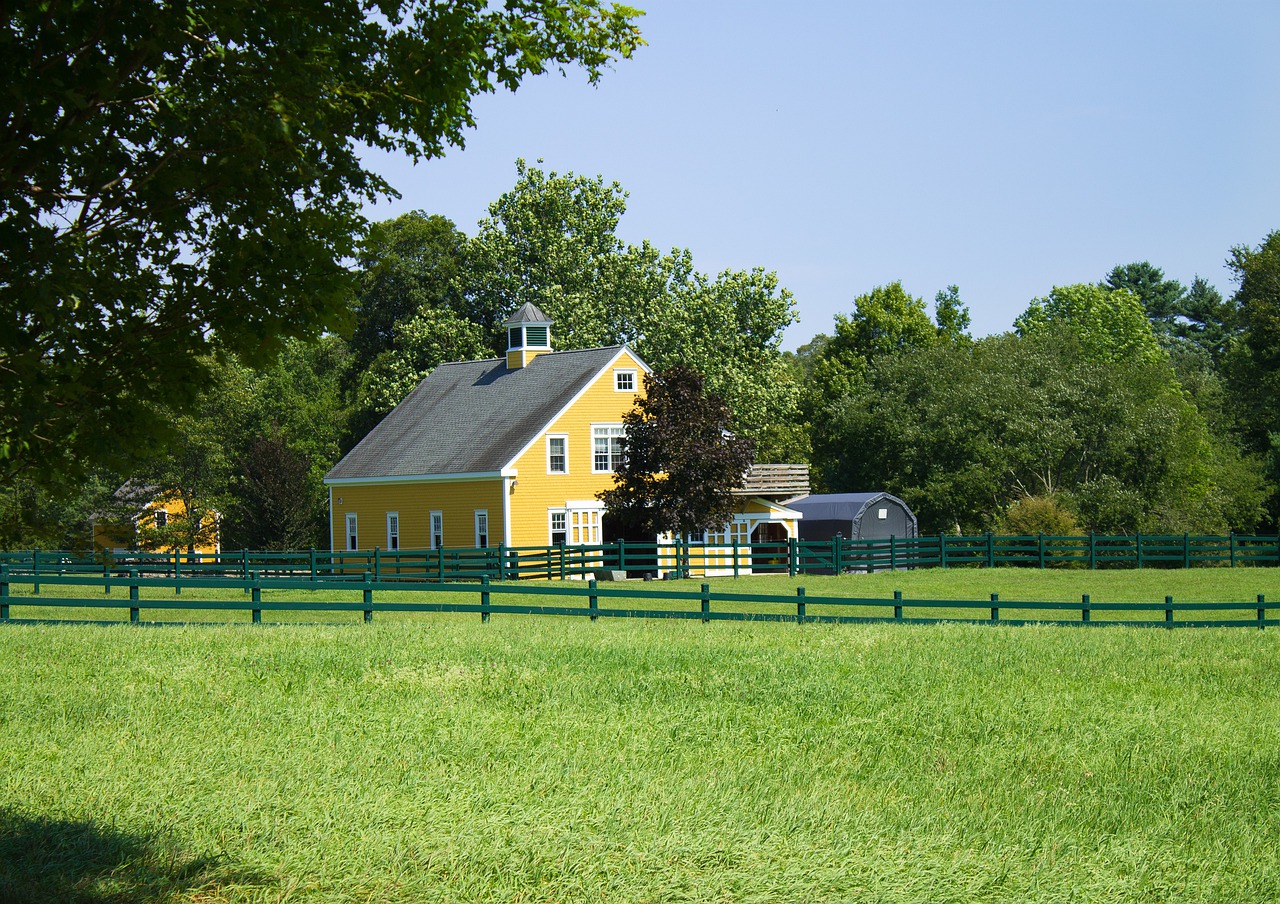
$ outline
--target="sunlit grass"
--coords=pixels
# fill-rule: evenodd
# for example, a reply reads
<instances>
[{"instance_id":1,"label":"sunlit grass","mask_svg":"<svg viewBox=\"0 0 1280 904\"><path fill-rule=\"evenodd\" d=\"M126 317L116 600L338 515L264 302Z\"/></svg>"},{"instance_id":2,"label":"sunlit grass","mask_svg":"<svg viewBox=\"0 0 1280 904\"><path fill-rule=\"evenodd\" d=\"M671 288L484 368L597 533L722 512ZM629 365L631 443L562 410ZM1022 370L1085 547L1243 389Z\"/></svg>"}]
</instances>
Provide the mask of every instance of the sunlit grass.
<instances>
[{"instance_id":1,"label":"sunlit grass","mask_svg":"<svg viewBox=\"0 0 1280 904\"><path fill-rule=\"evenodd\" d=\"M439 616L353 627L307 626L132 628L18 625L0 628L0 825L39 826L44 846L61 851L52 868L45 852L0 849L0 900L73 900L68 887L95 901L127 877L131 900L160 901L921 901L1259 901L1280 899L1280 644L1273 630L1134 631L891 625L839 626L503 617ZM130 841L107 846L120 863L80 865L77 842L88 831Z\"/></svg>"}]
</instances>

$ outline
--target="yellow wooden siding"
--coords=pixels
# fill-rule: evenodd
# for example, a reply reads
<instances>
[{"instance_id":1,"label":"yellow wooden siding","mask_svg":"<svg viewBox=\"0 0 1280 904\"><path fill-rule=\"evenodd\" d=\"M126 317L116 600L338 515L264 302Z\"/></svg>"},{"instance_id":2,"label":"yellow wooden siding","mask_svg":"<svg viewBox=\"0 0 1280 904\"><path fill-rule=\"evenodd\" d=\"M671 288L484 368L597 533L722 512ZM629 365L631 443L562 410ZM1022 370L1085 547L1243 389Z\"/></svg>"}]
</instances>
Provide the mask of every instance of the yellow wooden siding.
<instances>
[{"instance_id":1,"label":"yellow wooden siding","mask_svg":"<svg viewBox=\"0 0 1280 904\"><path fill-rule=\"evenodd\" d=\"M131 523L125 524L94 521L93 526L93 541L95 549L102 550L127 549L133 546L137 536L135 525ZM143 517L152 518L154 512L163 510L172 518L183 517L186 512L185 503L179 498L167 500L155 500L148 504ZM195 552L201 554L214 554L220 551L217 531L209 542L195 546ZM215 519L217 515L209 515L205 522Z\"/></svg>"},{"instance_id":2,"label":"yellow wooden siding","mask_svg":"<svg viewBox=\"0 0 1280 904\"><path fill-rule=\"evenodd\" d=\"M623 416L632 409L642 387L643 370L635 358L624 350L612 366L605 368L573 405L550 424L516 462L517 484L509 499L511 506L511 546L546 546L549 542L549 509L563 507L570 501L596 501L596 494L613 486L613 473L593 473L592 424L621 424ZM547 435L565 435L567 440L568 474L548 474ZM618 369L637 371L635 391L619 392L614 387L614 371Z\"/></svg>"},{"instance_id":3,"label":"yellow wooden siding","mask_svg":"<svg viewBox=\"0 0 1280 904\"><path fill-rule=\"evenodd\" d=\"M332 550L341 551L347 549L346 514L354 512L357 516L357 536L360 549L387 548L387 513L396 512L399 518L399 549L425 549L430 547L430 511L442 512L444 546L451 548L475 546L475 510L487 510L489 522L489 545L496 548L503 539L503 517L502 478L494 477L474 480L379 484L337 485L331 486L332 510Z\"/></svg>"}]
</instances>

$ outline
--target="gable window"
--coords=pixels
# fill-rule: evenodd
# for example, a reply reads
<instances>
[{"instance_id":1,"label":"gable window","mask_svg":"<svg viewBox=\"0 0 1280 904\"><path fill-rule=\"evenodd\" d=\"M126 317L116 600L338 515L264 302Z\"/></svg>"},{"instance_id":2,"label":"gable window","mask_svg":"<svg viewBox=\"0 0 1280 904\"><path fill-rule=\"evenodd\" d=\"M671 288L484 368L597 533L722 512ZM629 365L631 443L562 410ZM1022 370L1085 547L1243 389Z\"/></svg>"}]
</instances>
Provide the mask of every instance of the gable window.
<instances>
[{"instance_id":1,"label":"gable window","mask_svg":"<svg viewBox=\"0 0 1280 904\"><path fill-rule=\"evenodd\" d=\"M475 546L478 548L488 548L489 544L489 535L488 516L486 510L477 510L474 512L475 524Z\"/></svg>"},{"instance_id":2,"label":"gable window","mask_svg":"<svg viewBox=\"0 0 1280 904\"><path fill-rule=\"evenodd\" d=\"M443 525L442 512L433 510L430 514L430 548L435 549L439 549L443 547Z\"/></svg>"},{"instance_id":3,"label":"gable window","mask_svg":"<svg viewBox=\"0 0 1280 904\"><path fill-rule=\"evenodd\" d=\"M347 549L353 551L358 549L357 517L356 513L347 513L345 518L346 524Z\"/></svg>"},{"instance_id":4,"label":"gable window","mask_svg":"<svg viewBox=\"0 0 1280 904\"><path fill-rule=\"evenodd\" d=\"M387 550L399 550L399 517L397 512L388 512L386 516L387 524Z\"/></svg>"},{"instance_id":5,"label":"gable window","mask_svg":"<svg viewBox=\"0 0 1280 904\"><path fill-rule=\"evenodd\" d=\"M607 473L615 471L625 460L624 446L625 428L619 425L592 425L593 461L593 473Z\"/></svg>"},{"instance_id":6,"label":"gable window","mask_svg":"<svg viewBox=\"0 0 1280 904\"><path fill-rule=\"evenodd\" d=\"M550 525L549 536L550 544L556 546L567 543L568 532L567 527L567 512L563 510L557 511L552 510L549 514Z\"/></svg>"},{"instance_id":7,"label":"gable window","mask_svg":"<svg viewBox=\"0 0 1280 904\"><path fill-rule=\"evenodd\" d=\"M547 435L547 473L552 474L568 474L567 446L567 435Z\"/></svg>"},{"instance_id":8,"label":"gable window","mask_svg":"<svg viewBox=\"0 0 1280 904\"><path fill-rule=\"evenodd\" d=\"M615 388L618 391L634 392L636 388L636 378L637 372L632 369L622 370L624 369L614 370Z\"/></svg>"}]
</instances>

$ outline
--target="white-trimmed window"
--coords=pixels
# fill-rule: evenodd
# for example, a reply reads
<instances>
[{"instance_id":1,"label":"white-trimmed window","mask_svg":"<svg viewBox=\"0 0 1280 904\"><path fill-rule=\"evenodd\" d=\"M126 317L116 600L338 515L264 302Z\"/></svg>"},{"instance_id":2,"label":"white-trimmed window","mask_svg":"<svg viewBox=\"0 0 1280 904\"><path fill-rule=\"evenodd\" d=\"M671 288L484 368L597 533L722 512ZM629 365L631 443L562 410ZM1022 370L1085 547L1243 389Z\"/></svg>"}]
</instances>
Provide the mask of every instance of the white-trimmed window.
<instances>
[{"instance_id":1,"label":"white-trimmed window","mask_svg":"<svg viewBox=\"0 0 1280 904\"><path fill-rule=\"evenodd\" d=\"M388 512L386 515L387 537L387 549L393 551L399 549L399 542L400 528L398 512Z\"/></svg>"},{"instance_id":2,"label":"white-trimmed window","mask_svg":"<svg viewBox=\"0 0 1280 904\"><path fill-rule=\"evenodd\" d=\"M547 474L568 474L568 461L567 450L568 436L561 434L552 434L547 436Z\"/></svg>"},{"instance_id":3,"label":"white-trimmed window","mask_svg":"<svg viewBox=\"0 0 1280 904\"><path fill-rule=\"evenodd\" d=\"M478 548L488 548L489 544L489 527L487 510L475 510L474 514L475 532L475 546Z\"/></svg>"},{"instance_id":4,"label":"white-trimmed window","mask_svg":"<svg viewBox=\"0 0 1280 904\"><path fill-rule=\"evenodd\" d=\"M435 549L443 548L443 517L441 511L431 511L429 516L430 526L430 548Z\"/></svg>"},{"instance_id":5,"label":"white-trimmed window","mask_svg":"<svg viewBox=\"0 0 1280 904\"><path fill-rule=\"evenodd\" d=\"M549 515L549 541L552 546L568 543L567 510L550 510Z\"/></svg>"},{"instance_id":6,"label":"white-trimmed window","mask_svg":"<svg viewBox=\"0 0 1280 904\"><path fill-rule=\"evenodd\" d=\"M593 508L572 509L568 510L569 544L574 545L598 545L600 541L600 521L603 509Z\"/></svg>"},{"instance_id":7,"label":"white-trimmed window","mask_svg":"<svg viewBox=\"0 0 1280 904\"><path fill-rule=\"evenodd\" d=\"M351 551L358 550L357 513L347 513L345 517L347 544L347 549Z\"/></svg>"},{"instance_id":8,"label":"white-trimmed window","mask_svg":"<svg viewBox=\"0 0 1280 904\"><path fill-rule=\"evenodd\" d=\"M153 513L153 521L156 529L162 529L166 527L168 523L168 518L169 514L167 510L163 509L156 509Z\"/></svg>"},{"instance_id":9,"label":"white-trimmed window","mask_svg":"<svg viewBox=\"0 0 1280 904\"><path fill-rule=\"evenodd\" d=\"M625 460L624 444L625 429L622 424L614 425L592 425L593 473L609 473L615 471Z\"/></svg>"},{"instance_id":10,"label":"white-trimmed window","mask_svg":"<svg viewBox=\"0 0 1280 904\"><path fill-rule=\"evenodd\" d=\"M634 392L636 388L637 371L634 369L614 369L615 390L622 392Z\"/></svg>"}]
</instances>

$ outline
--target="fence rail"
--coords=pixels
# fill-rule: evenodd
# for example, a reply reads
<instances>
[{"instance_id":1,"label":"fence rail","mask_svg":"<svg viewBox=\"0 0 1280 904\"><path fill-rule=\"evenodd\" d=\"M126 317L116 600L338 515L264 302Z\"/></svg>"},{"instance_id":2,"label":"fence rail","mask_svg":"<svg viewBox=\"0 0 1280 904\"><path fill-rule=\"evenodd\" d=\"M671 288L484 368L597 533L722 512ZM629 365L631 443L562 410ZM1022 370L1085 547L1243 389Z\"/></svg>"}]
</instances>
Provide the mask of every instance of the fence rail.
<instances>
[{"instance_id":1,"label":"fence rail","mask_svg":"<svg viewBox=\"0 0 1280 904\"><path fill-rule=\"evenodd\" d=\"M606 545L343 551L241 551L210 554L135 552L89 556L63 551L0 552L0 561L15 575L28 575L37 580L72 574L123 574L134 568L139 574L170 577L234 576L246 581L250 575L358 579L368 570L376 581L396 579L439 582L488 578L501 581L523 578L587 578L605 573L683 577L763 573L812 574L942 567L1119 568L1229 566L1280 566L1280 536L1135 535L1131 536L950 536L941 534L916 538L803 540L762 543L643 543L625 540Z\"/></svg>"},{"instance_id":2,"label":"fence rail","mask_svg":"<svg viewBox=\"0 0 1280 904\"><path fill-rule=\"evenodd\" d=\"M964 622L984 624L1123 625L1134 627L1276 627L1280 618L1269 617L1280 605L1259 594L1254 601L1211 601L1177 602L1170 596L1159 602L1093 602L1087 594L1078 602L1004 601L994 594L987 600L908 600L897 590L891 599L807 595L803 586L794 595L713 591L707 582L696 591L641 585L600 586L594 579L583 583L492 583L486 575L474 583L378 581L367 571L357 579L272 577L145 577L132 570L127 576L71 574L45 576L44 583L59 588L103 588L104 596L41 594L29 575L13 576L8 565L0 565L0 624L50 618L19 619L12 616L12 607L103 610L128 610L130 622L140 623L142 610L171 611L249 612L252 623L261 623L263 612L362 613L364 623L372 622L375 613L472 613L487 622L493 614L611 617L816 623L911 623ZM247 598L179 600L182 588L241 590ZM263 591L306 591L307 599L266 598ZM360 592L360 600L324 597L333 591ZM494 602L493 596L521 599L552 598L541 602ZM141 595L144 590L174 591L174 598ZM374 593L398 592L399 599L375 599ZM32 586L31 593L13 593L14 586ZM629 601L627 606L601 605L601 601ZM462 597L462 601L439 601L438 595ZM111 597L114 589L126 589L127 597ZM1127 618L1106 617L1127 612Z\"/></svg>"}]
</instances>

